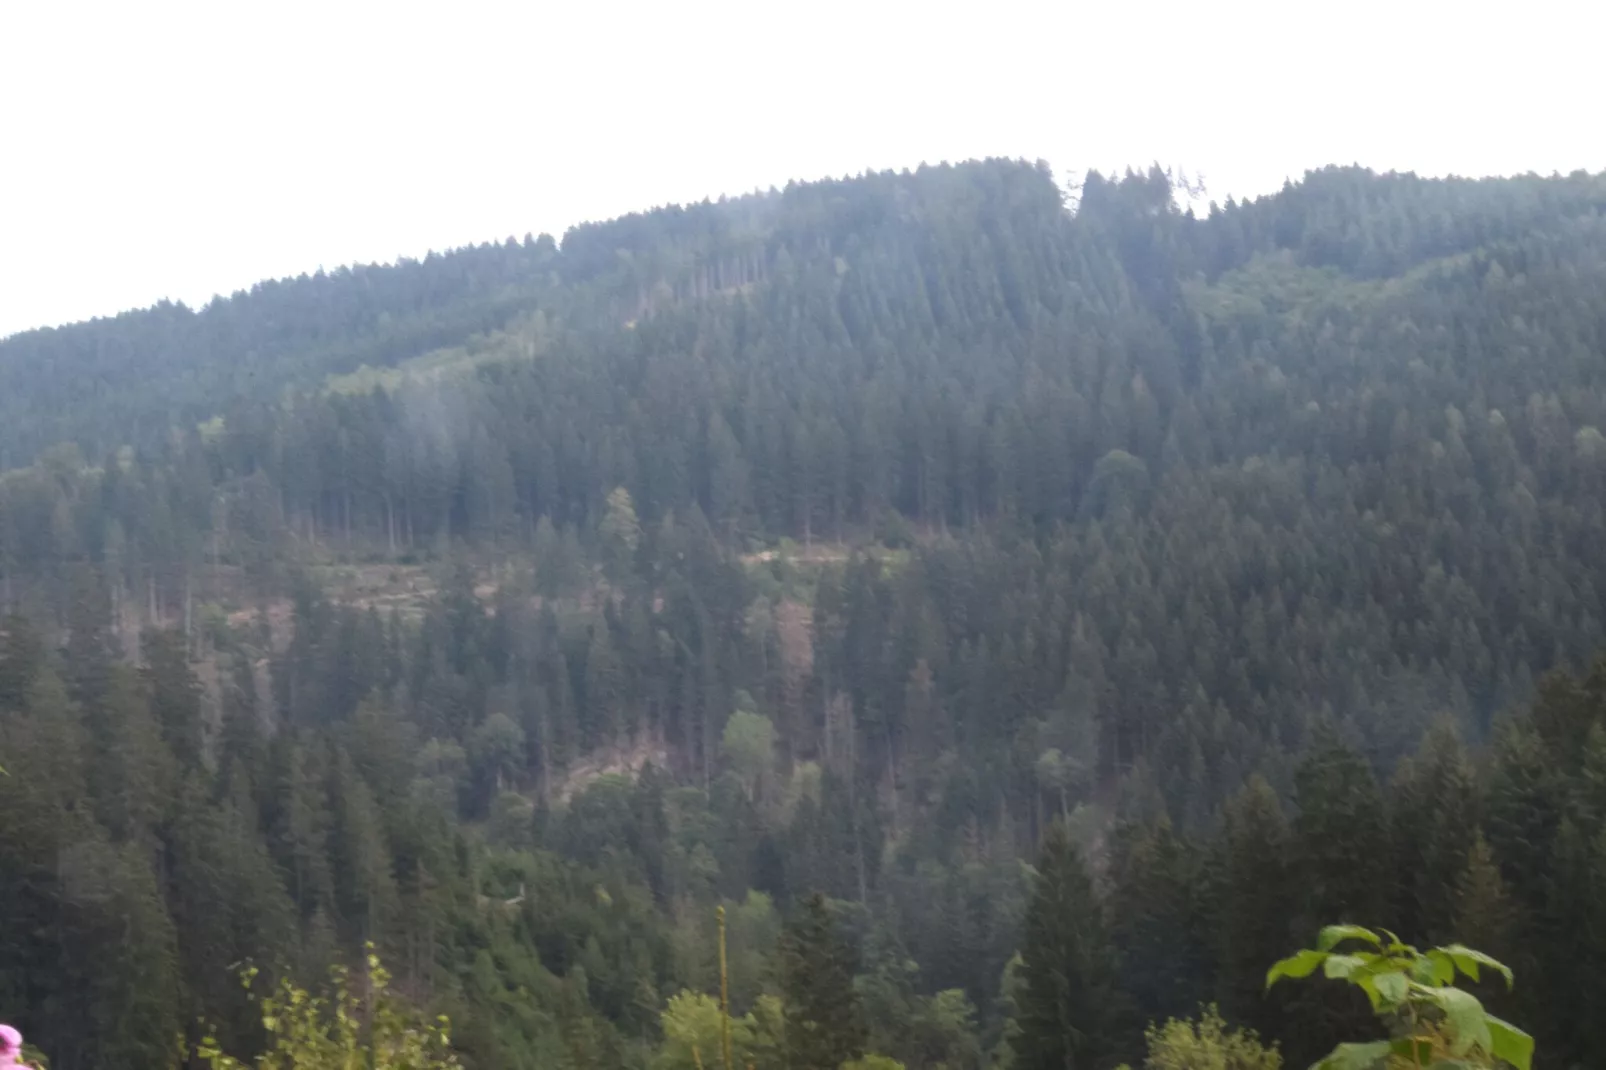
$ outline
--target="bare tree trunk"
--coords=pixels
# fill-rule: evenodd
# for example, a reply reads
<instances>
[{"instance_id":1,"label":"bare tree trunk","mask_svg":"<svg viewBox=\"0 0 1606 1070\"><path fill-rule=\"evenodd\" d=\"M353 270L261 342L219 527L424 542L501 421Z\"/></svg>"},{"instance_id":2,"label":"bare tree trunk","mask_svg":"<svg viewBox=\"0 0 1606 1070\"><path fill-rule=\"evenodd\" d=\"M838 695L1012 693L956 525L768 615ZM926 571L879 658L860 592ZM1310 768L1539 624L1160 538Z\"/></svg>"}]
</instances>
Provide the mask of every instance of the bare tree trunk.
<instances>
[{"instance_id":1,"label":"bare tree trunk","mask_svg":"<svg viewBox=\"0 0 1606 1070\"><path fill-rule=\"evenodd\" d=\"M705 792L709 789L711 778L709 737L710 731L708 704L705 700L702 704L701 722L699 746L701 761L703 785Z\"/></svg>"},{"instance_id":2,"label":"bare tree trunk","mask_svg":"<svg viewBox=\"0 0 1606 1070\"><path fill-rule=\"evenodd\" d=\"M889 782L891 790L891 815L893 836L897 836L899 829L899 788L898 765L893 736L890 724L884 721L884 732L886 741L889 778Z\"/></svg>"}]
</instances>

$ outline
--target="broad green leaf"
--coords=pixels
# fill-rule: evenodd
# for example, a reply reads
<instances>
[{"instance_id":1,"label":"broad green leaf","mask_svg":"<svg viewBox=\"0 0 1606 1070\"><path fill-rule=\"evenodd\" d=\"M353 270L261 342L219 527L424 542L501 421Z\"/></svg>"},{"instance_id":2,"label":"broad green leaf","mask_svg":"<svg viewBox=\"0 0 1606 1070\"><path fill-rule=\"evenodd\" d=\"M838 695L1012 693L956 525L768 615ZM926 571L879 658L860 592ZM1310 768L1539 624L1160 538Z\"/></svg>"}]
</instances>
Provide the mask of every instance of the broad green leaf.
<instances>
[{"instance_id":1,"label":"broad green leaf","mask_svg":"<svg viewBox=\"0 0 1606 1070\"><path fill-rule=\"evenodd\" d=\"M1457 1055L1464 1055L1475 1046L1486 1052L1492 1050L1492 1039L1486 1013L1480 1001L1470 993L1453 987L1439 987L1425 990L1446 1015L1446 1022L1452 1035L1452 1052Z\"/></svg>"},{"instance_id":2,"label":"broad green leaf","mask_svg":"<svg viewBox=\"0 0 1606 1070\"><path fill-rule=\"evenodd\" d=\"M1377 974L1369 979L1382 997L1391 1003L1399 1003L1405 1000L1409 991L1409 981L1404 973L1399 971L1391 971Z\"/></svg>"},{"instance_id":3,"label":"broad green leaf","mask_svg":"<svg viewBox=\"0 0 1606 1070\"><path fill-rule=\"evenodd\" d=\"M1361 970L1370 964L1369 960L1359 955L1348 955L1330 954L1323 965L1324 975L1332 979L1349 979L1357 970Z\"/></svg>"},{"instance_id":4,"label":"broad green leaf","mask_svg":"<svg viewBox=\"0 0 1606 1070\"><path fill-rule=\"evenodd\" d=\"M1381 949L1382 945L1380 938L1370 930L1357 925L1339 924L1325 927L1320 932L1316 948L1322 951L1330 951L1340 943L1346 940L1361 940L1371 944L1375 948Z\"/></svg>"},{"instance_id":5,"label":"broad green leaf","mask_svg":"<svg viewBox=\"0 0 1606 1070\"><path fill-rule=\"evenodd\" d=\"M1491 1054L1519 1070L1531 1070L1534 1042L1531 1036L1516 1027L1493 1015L1485 1015L1485 1021L1491 1037Z\"/></svg>"},{"instance_id":6,"label":"broad green leaf","mask_svg":"<svg viewBox=\"0 0 1606 1070\"><path fill-rule=\"evenodd\" d=\"M1416 978L1426 984L1441 985L1451 984L1455 977L1455 966L1453 960L1445 950L1436 948L1427 952L1417 963L1424 968L1425 975Z\"/></svg>"},{"instance_id":7,"label":"broad green leaf","mask_svg":"<svg viewBox=\"0 0 1606 1070\"><path fill-rule=\"evenodd\" d=\"M1451 944L1440 949L1451 958L1455 965L1475 981L1479 979L1479 965L1496 970L1505 978L1508 989L1513 985L1514 977L1510 968L1485 953L1457 944Z\"/></svg>"},{"instance_id":8,"label":"broad green leaf","mask_svg":"<svg viewBox=\"0 0 1606 1070\"><path fill-rule=\"evenodd\" d=\"M1311 1070L1371 1070L1391 1054L1391 1045L1387 1040L1367 1043L1349 1043L1341 1044L1322 1060L1313 1066Z\"/></svg>"},{"instance_id":9,"label":"broad green leaf","mask_svg":"<svg viewBox=\"0 0 1606 1070\"><path fill-rule=\"evenodd\" d=\"M1278 962L1268 971L1266 983L1268 989L1282 977L1297 979L1308 977L1330 956L1325 952L1306 949Z\"/></svg>"},{"instance_id":10,"label":"broad green leaf","mask_svg":"<svg viewBox=\"0 0 1606 1070\"><path fill-rule=\"evenodd\" d=\"M1362 989L1366 993L1374 1011L1383 1013L1405 999L1409 990L1409 982L1394 960L1367 952L1352 957L1360 963L1352 966L1348 956L1330 958L1327 964L1327 977L1344 978Z\"/></svg>"}]
</instances>

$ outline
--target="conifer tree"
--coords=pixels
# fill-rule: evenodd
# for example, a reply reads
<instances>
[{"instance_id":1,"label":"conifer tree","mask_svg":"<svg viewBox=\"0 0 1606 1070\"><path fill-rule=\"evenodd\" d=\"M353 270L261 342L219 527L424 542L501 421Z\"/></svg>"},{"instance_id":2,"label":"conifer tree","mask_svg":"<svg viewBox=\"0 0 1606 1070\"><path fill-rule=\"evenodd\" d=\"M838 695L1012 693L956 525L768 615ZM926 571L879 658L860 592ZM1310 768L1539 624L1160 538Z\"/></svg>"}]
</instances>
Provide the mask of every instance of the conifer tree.
<instances>
[{"instance_id":1,"label":"conifer tree","mask_svg":"<svg viewBox=\"0 0 1606 1070\"><path fill-rule=\"evenodd\" d=\"M844 1063L863 1056L868 1034L853 981L855 970L853 953L842 937L824 895L815 892L803 900L782 933L779 949L781 982L785 1011L785 1043L788 1067L792 1070L836 1070Z\"/></svg>"},{"instance_id":2,"label":"conifer tree","mask_svg":"<svg viewBox=\"0 0 1606 1070\"><path fill-rule=\"evenodd\" d=\"M202 763L203 731L200 686L190 668L184 637L171 629L148 632L141 644L147 665L144 674L149 691L151 709L160 727L163 738L184 770L195 769Z\"/></svg>"},{"instance_id":3,"label":"conifer tree","mask_svg":"<svg viewBox=\"0 0 1606 1070\"><path fill-rule=\"evenodd\" d=\"M1323 729L1295 774L1296 813L1293 843L1303 901L1299 918L1311 927L1319 926L1323 917L1362 925L1379 918L1392 923L1396 875L1387 813L1374 776L1360 755ZM1313 987L1298 992L1282 1035L1293 1061L1312 1058L1365 1028L1370 1011L1357 989L1327 993Z\"/></svg>"},{"instance_id":4,"label":"conifer tree","mask_svg":"<svg viewBox=\"0 0 1606 1070\"><path fill-rule=\"evenodd\" d=\"M1266 994L1264 982L1266 963L1281 958L1294 943L1291 926L1298 899L1289 862L1290 834L1275 792L1262 776L1256 776L1228 803L1218 844L1215 931L1219 957L1218 992L1230 1019L1251 1025L1265 1035L1276 1035L1285 1023L1278 1006L1283 993Z\"/></svg>"},{"instance_id":5,"label":"conifer tree","mask_svg":"<svg viewBox=\"0 0 1606 1070\"><path fill-rule=\"evenodd\" d=\"M368 785L344 749L337 751L330 773L330 797L333 812L329 840L334 901L354 944L383 941L396 914L396 893L391 852L381 812Z\"/></svg>"},{"instance_id":6,"label":"conifer tree","mask_svg":"<svg viewBox=\"0 0 1606 1070\"><path fill-rule=\"evenodd\" d=\"M1305 916L1311 919L1336 918L1363 924L1381 919L1392 922L1390 886L1393 874L1388 817L1376 780L1360 755L1330 734L1321 734L1295 774L1295 797L1298 813L1293 826L1305 893Z\"/></svg>"},{"instance_id":7,"label":"conifer tree","mask_svg":"<svg viewBox=\"0 0 1606 1070\"><path fill-rule=\"evenodd\" d=\"M1520 904L1510 895L1493 852L1481 834L1477 834L1464 869L1454 887L1455 913L1452 928L1457 940L1489 953L1529 980L1514 994L1492 981L1479 986L1478 995L1498 1013L1525 1021L1539 1022L1548 1017L1536 1000L1545 992L1546 979L1537 966L1533 948L1525 936L1532 931Z\"/></svg>"},{"instance_id":8,"label":"conifer tree","mask_svg":"<svg viewBox=\"0 0 1606 1070\"><path fill-rule=\"evenodd\" d=\"M1015 1070L1095 1070L1109 1065L1130 1047L1133 1019L1126 994L1121 989L1113 946L1092 883L1062 821L1055 821L1043 839L1023 933L1017 1000L1016 1032L1010 1042Z\"/></svg>"},{"instance_id":9,"label":"conifer tree","mask_svg":"<svg viewBox=\"0 0 1606 1070\"><path fill-rule=\"evenodd\" d=\"M1453 930L1455 887L1445 876L1458 870L1470 855L1479 825L1472 771L1452 725L1442 722L1431 729L1415 756L1407 757L1396 774L1391 811L1400 880L1399 923L1402 935L1427 943L1440 943L1463 937ZM1489 949L1498 957L1505 949Z\"/></svg>"},{"instance_id":10,"label":"conifer tree","mask_svg":"<svg viewBox=\"0 0 1606 1070\"><path fill-rule=\"evenodd\" d=\"M1152 825L1122 829L1113 854L1109 907L1111 936L1118 949L1122 982L1144 1021L1162 1021L1190 1012L1206 995L1201 982L1213 972L1203 915L1203 874L1191 847L1177 836L1166 818Z\"/></svg>"},{"instance_id":11,"label":"conifer tree","mask_svg":"<svg viewBox=\"0 0 1606 1070\"><path fill-rule=\"evenodd\" d=\"M613 489L607 496L604 512L598 531L615 579L620 580L630 572L641 537L641 527L632 497L627 489L621 486Z\"/></svg>"},{"instance_id":12,"label":"conifer tree","mask_svg":"<svg viewBox=\"0 0 1606 1070\"><path fill-rule=\"evenodd\" d=\"M624 708L627 700L625 675L608 625L604 622L594 626L585 661L585 705L584 738L588 747L593 748L618 743L624 726Z\"/></svg>"}]
</instances>

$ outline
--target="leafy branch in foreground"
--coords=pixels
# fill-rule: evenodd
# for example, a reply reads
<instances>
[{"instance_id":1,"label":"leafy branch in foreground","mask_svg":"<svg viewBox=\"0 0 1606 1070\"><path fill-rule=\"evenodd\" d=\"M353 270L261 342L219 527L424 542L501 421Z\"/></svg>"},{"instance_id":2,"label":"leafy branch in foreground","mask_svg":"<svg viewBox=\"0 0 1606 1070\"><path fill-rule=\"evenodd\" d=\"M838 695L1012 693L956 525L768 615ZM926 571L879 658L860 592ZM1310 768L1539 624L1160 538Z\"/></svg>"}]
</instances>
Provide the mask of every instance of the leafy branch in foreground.
<instances>
[{"instance_id":1,"label":"leafy branch in foreground","mask_svg":"<svg viewBox=\"0 0 1606 1070\"><path fill-rule=\"evenodd\" d=\"M367 994L354 990L345 967L331 969L331 996L315 996L282 978L272 995L257 997L264 1029L271 1038L267 1049L253 1064L259 1070L456 1070L460 1065L450 1046L449 1021L442 1015L430 1023L389 992L389 975L370 946L367 959ZM210 1034L199 1046L197 1055L213 1070L242 1070L251 1065L224 1053ZM241 970L241 983L250 991L259 973L253 966Z\"/></svg>"},{"instance_id":2,"label":"leafy branch in foreground","mask_svg":"<svg viewBox=\"0 0 1606 1070\"><path fill-rule=\"evenodd\" d=\"M1482 952L1456 944L1420 951L1385 930L1377 932L1355 925L1333 925L1320 931L1316 948L1303 950L1275 964L1267 973L1267 989L1283 978L1306 978L1320 968L1326 977L1354 984L1366 994L1376 1015L1390 1028L1390 1040L1341 1044L1313 1066L1311 1070L1372 1070L1383 1067L1422 1067L1434 1070L1462 1070L1509 1065L1520 1070L1530 1070L1534 1046L1532 1036L1486 1011L1475 995L1454 986L1458 973L1476 982L1485 968L1502 975L1509 989L1514 979L1511 969Z\"/></svg>"}]
</instances>

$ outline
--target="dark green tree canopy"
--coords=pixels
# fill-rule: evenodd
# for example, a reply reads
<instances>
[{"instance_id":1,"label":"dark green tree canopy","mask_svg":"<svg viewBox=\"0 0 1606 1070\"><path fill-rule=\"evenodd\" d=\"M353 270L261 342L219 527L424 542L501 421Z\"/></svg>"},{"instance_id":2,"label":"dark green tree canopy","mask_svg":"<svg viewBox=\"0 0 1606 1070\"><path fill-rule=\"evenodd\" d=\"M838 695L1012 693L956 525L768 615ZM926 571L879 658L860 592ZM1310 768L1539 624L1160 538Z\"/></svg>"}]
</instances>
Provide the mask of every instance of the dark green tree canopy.
<instances>
[{"instance_id":1,"label":"dark green tree canopy","mask_svg":"<svg viewBox=\"0 0 1606 1070\"><path fill-rule=\"evenodd\" d=\"M171 305L0 341L0 927L0 1008L63 1070L170 1068L206 1027L247 1056L263 1038L227 967L248 960L305 988L374 942L408 1001L453 1016L453 1040L470 1069L640 1066L692 1056L659 1044L670 997L702 1038L720 978L713 910L732 909L728 966L743 1048L763 1070L895 1057L918 1069L974 1070L982 1052L1061 1070L1135 1057L1145 1027L1212 1001L1296 1061L1371 1020L1363 996L1316 984L1264 993L1264 969L1327 921L1391 927L1417 947L1464 938L1510 962L1524 983L1477 997L1535 1031L1543 1064L1592 1065L1601 1051L1606 754L1606 588L1606 178L1586 174L1470 181L1325 168L1269 197L1186 213L1163 170L1086 176L1068 197L1042 165L995 159L823 182L575 227L571 233L262 285L194 311Z\"/></svg>"}]
</instances>

